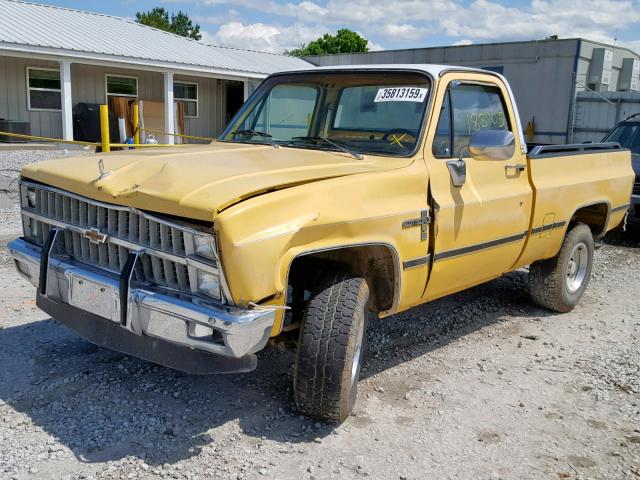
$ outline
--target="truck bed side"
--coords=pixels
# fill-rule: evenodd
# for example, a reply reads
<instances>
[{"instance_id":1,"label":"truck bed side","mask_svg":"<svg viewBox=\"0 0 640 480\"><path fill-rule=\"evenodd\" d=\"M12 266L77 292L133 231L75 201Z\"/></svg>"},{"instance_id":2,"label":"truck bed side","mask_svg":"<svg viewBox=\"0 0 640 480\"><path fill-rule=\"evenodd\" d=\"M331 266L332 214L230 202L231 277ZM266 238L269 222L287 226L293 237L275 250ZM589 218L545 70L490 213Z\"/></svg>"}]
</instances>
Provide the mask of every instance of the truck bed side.
<instances>
[{"instance_id":1,"label":"truck bed side","mask_svg":"<svg viewBox=\"0 0 640 480\"><path fill-rule=\"evenodd\" d=\"M590 225L596 238L619 225L623 220L628 208L634 177L629 150L622 149L616 144L585 144L534 148L527 158L529 176L533 191L533 209L529 237L517 266L525 266L537 260L553 257L559 250L566 231L572 220L584 221Z\"/></svg>"}]
</instances>

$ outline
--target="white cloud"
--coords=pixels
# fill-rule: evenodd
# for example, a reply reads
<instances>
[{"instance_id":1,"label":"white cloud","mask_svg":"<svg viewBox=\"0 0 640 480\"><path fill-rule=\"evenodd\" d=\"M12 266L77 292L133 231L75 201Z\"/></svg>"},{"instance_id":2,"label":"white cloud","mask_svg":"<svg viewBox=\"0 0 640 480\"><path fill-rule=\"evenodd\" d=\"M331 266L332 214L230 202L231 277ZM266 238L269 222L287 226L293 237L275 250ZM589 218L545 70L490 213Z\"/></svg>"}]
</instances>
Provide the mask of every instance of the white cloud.
<instances>
[{"instance_id":1,"label":"white cloud","mask_svg":"<svg viewBox=\"0 0 640 480\"><path fill-rule=\"evenodd\" d=\"M473 43L473 41L469 39L462 39L457 41L452 44L454 46L459 46L472 45Z\"/></svg>"},{"instance_id":2,"label":"white cloud","mask_svg":"<svg viewBox=\"0 0 640 480\"><path fill-rule=\"evenodd\" d=\"M640 45L640 0L531 0L528 5L516 7L506 0L473 0L469 3L465 0L389 0L383 3L377 0L247 0L191 0L201 4L224 5L237 9L248 8L277 17L277 25L262 23L243 24L241 11L238 19L226 17L226 22L214 36L219 42L226 41L240 42L236 34L241 31L243 35L248 35L251 45L262 44L270 48L278 48L282 45L300 46L322 34L346 27L361 32L367 38L410 41L417 47L425 46L427 35L446 35L454 39L452 43L463 44L496 41L540 39L554 34L562 38L581 37L609 43L613 42L617 30L625 33L630 40L618 43L638 50Z\"/></svg>"},{"instance_id":3,"label":"white cloud","mask_svg":"<svg viewBox=\"0 0 640 480\"><path fill-rule=\"evenodd\" d=\"M369 51L379 51L384 50L384 47L381 45L370 40L368 40L367 46Z\"/></svg>"},{"instance_id":4,"label":"white cloud","mask_svg":"<svg viewBox=\"0 0 640 480\"><path fill-rule=\"evenodd\" d=\"M319 37L325 31L298 24L290 26L269 25L262 23L244 24L240 22L233 21L223 24L214 34L208 33L203 34L203 41L213 44L276 53L280 53L300 46Z\"/></svg>"},{"instance_id":5,"label":"white cloud","mask_svg":"<svg viewBox=\"0 0 640 480\"><path fill-rule=\"evenodd\" d=\"M406 23L402 24L390 23L383 25L382 29L377 32L385 37L389 37L395 39L415 39L420 38L423 34L422 30L412 25Z\"/></svg>"},{"instance_id":6,"label":"white cloud","mask_svg":"<svg viewBox=\"0 0 640 480\"><path fill-rule=\"evenodd\" d=\"M447 35L485 41L512 39L525 39L542 38L555 34L561 37L584 37L598 40L611 39L610 31L619 28L624 28L640 22L640 5L638 1L598 0L533 0L530 7L526 9L507 7L490 0L475 0L467 8L455 15L449 17L441 22Z\"/></svg>"},{"instance_id":7,"label":"white cloud","mask_svg":"<svg viewBox=\"0 0 640 480\"><path fill-rule=\"evenodd\" d=\"M636 53L640 54L640 40L636 40L632 41L619 41L618 43L619 45L630 49Z\"/></svg>"}]
</instances>

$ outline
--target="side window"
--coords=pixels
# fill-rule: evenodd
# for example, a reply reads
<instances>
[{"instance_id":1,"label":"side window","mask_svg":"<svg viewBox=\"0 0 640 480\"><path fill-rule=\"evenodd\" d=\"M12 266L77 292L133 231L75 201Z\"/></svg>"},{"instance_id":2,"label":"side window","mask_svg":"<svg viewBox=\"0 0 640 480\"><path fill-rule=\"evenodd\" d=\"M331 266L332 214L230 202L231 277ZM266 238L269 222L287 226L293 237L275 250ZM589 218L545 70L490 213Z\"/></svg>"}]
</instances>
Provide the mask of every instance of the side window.
<instances>
[{"instance_id":1,"label":"side window","mask_svg":"<svg viewBox=\"0 0 640 480\"><path fill-rule=\"evenodd\" d=\"M471 135L475 131L488 129L495 130L510 130L508 115L499 87L494 86L462 83L451 87L451 100L453 115L453 149L452 156L456 157L460 155L460 150L468 145Z\"/></svg>"},{"instance_id":2,"label":"side window","mask_svg":"<svg viewBox=\"0 0 640 480\"><path fill-rule=\"evenodd\" d=\"M437 158L451 158L451 142L452 138L451 131L451 107L449 90L448 89L443 100L440 117L437 126L432 148L433 155Z\"/></svg>"}]
</instances>

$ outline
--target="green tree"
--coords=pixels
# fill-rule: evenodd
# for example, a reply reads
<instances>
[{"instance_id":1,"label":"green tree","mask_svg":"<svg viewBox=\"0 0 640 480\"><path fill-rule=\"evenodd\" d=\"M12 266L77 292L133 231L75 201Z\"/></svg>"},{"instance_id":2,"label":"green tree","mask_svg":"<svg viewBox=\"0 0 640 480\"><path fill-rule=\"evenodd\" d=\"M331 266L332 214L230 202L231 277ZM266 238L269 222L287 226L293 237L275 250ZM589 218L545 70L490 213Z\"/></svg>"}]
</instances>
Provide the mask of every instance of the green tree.
<instances>
[{"instance_id":1,"label":"green tree","mask_svg":"<svg viewBox=\"0 0 640 480\"><path fill-rule=\"evenodd\" d=\"M287 54L293 56L321 55L326 54L351 53L368 52L368 41L363 37L354 31L347 29L340 29L334 36L328 33L309 43L298 48L284 52Z\"/></svg>"},{"instance_id":2,"label":"green tree","mask_svg":"<svg viewBox=\"0 0 640 480\"><path fill-rule=\"evenodd\" d=\"M146 12L136 12L136 22L142 24L179 35L185 37L199 40L203 37L200 33L200 26L197 24L193 24L189 16L185 13L181 11L170 16L168 11L161 7L156 7Z\"/></svg>"}]
</instances>

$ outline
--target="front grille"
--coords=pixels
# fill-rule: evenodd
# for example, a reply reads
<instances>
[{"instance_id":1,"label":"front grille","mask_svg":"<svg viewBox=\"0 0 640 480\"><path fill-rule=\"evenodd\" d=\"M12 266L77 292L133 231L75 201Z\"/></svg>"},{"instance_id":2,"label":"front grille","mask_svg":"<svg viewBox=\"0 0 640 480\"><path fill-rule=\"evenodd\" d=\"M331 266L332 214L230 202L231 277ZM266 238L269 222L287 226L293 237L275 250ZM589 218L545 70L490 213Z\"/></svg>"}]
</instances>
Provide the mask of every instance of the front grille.
<instances>
[{"instance_id":1,"label":"front grille","mask_svg":"<svg viewBox=\"0 0 640 480\"><path fill-rule=\"evenodd\" d=\"M117 273L122 271L133 246L147 247L140 256L134 272L134 280L191 294L198 292L196 267L187 264L186 258L192 256L195 249L193 241L194 231L175 222L167 221L127 207L100 203L42 185L29 183L22 191L23 224L25 236L39 245L43 245L52 226L62 226L63 230L59 235L53 253L95 267ZM87 229L95 229L108 235L106 243L93 243L80 232ZM209 267L217 270L215 260L206 260ZM28 187L35 205L26 198ZM28 213L36 214L29 217Z\"/></svg>"},{"instance_id":2,"label":"front grille","mask_svg":"<svg viewBox=\"0 0 640 480\"><path fill-rule=\"evenodd\" d=\"M136 244L153 248L178 255L185 255L185 247L184 232L179 229L149 218L142 213L133 211L125 207L109 206L88 201L57 191L53 191L43 188L35 188L35 209L25 208L50 219L87 228L96 228L103 232L120 239L129 241ZM40 236L41 241L45 240ZM42 235L43 231L38 232Z\"/></svg>"},{"instance_id":3,"label":"front grille","mask_svg":"<svg viewBox=\"0 0 640 480\"><path fill-rule=\"evenodd\" d=\"M636 195L640 195L640 177L636 177L633 189L633 194Z\"/></svg>"}]
</instances>

